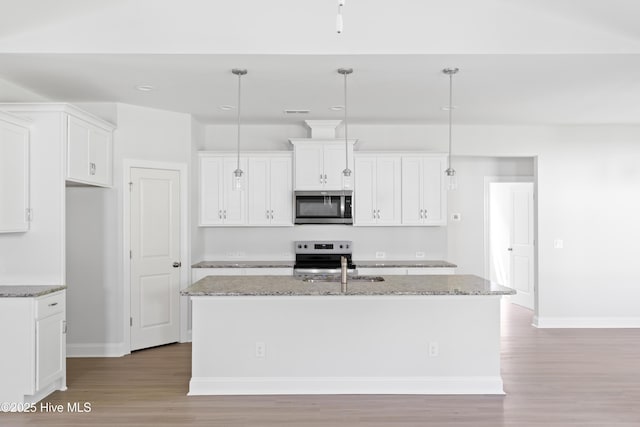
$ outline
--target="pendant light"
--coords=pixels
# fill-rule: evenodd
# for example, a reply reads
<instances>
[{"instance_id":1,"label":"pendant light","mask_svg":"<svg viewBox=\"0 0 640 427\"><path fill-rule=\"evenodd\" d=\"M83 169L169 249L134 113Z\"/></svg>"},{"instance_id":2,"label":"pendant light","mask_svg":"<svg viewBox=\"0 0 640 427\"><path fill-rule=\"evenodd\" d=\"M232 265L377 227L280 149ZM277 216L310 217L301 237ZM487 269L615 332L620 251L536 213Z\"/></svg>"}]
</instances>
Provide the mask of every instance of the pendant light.
<instances>
[{"instance_id":1,"label":"pendant light","mask_svg":"<svg viewBox=\"0 0 640 427\"><path fill-rule=\"evenodd\" d=\"M241 69L235 68L231 70L233 74L238 76L238 91L237 114L237 167L233 173L232 186L233 190L241 191L244 190L244 185L243 172L240 166L240 128L241 106L241 79L243 75L247 74L247 69Z\"/></svg>"},{"instance_id":2,"label":"pendant light","mask_svg":"<svg viewBox=\"0 0 640 427\"><path fill-rule=\"evenodd\" d=\"M448 178L448 190L455 190L457 187L456 176L456 171L452 167L451 162L452 140L452 112L454 108L453 105L453 76L460 70L457 68L446 68L441 71L445 74L449 76L449 104L447 108L449 115L449 138L448 161L447 168L445 173Z\"/></svg>"},{"instance_id":3,"label":"pendant light","mask_svg":"<svg viewBox=\"0 0 640 427\"><path fill-rule=\"evenodd\" d=\"M345 4L345 0L339 0L338 5L338 12L336 22L336 33L341 34L343 30L343 23L342 8Z\"/></svg>"},{"instance_id":4,"label":"pendant light","mask_svg":"<svg viewBox=\"0 0 640 427\"><path fill-rule=\"evenodd\" d=\"M348 133L347 110L347 76L353 72L353 68L341 68L336 71L344 76L344 130L345 152L345 168L343 171L343 189L352 189L352 172L349 168L348 149Z\"/></svg>"}]
</instances>

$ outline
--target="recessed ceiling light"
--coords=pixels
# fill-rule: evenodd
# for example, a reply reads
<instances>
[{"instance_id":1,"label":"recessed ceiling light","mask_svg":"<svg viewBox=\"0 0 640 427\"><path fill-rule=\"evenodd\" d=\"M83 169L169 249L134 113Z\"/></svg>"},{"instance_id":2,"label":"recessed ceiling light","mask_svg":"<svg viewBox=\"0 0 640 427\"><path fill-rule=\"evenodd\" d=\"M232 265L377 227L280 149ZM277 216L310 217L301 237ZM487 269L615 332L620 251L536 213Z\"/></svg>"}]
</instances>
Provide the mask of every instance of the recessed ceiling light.
<instances>
[{"instance_id":1,"label":"recessed ceiling light","mask_svg":"<svg viewBox=\"0 0 640 427\"><path fill-rule=\"evenodd\" d=\"M332 106L328 109L335 111L340 111L344 110L344 106L342 105L336 105Z\"/></svg>"},{"instance_id":2,"label":"recessed ceiling light","mask_svg":"<svg viewBox=\"0 0 640 427\"><path fill-rule=\"evenodd\" d=\"M228 111L234 109L235 107L231 105L220 105L220 107L219 108L224 111Z\"/></svg>"},{"instance_id":3,"label":"recessed ceiling light","mask_svg":"<svg viewBox=\"0 0 640 427\"><path fill-rule=\"evenodd\" d=\"M440 108L444 111L449 111L450 109L450 107L448 106L444 106ZM454 110L458 108L458 106L454 106L456 105L452 106L451 105L451 110Z\"/></svg>"},{"instance_id":4,"label":"recessed ceiling light","mask_svg":"<svg viewBox=\"0 0 640 427\"><path fill-rule=\"evenodd\" d=\"M150 85L139 85L135 87L137 88L136 89L140 91L147 92L151 91L155 89L154 86Z\"/></svg>"}]
</instances>

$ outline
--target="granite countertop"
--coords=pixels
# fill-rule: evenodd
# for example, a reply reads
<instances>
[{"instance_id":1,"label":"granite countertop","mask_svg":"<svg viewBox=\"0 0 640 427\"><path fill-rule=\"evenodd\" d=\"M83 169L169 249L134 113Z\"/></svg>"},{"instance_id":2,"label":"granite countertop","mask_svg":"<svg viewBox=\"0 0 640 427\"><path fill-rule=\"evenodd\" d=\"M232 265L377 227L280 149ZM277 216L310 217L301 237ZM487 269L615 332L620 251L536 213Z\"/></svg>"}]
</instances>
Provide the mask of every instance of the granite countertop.
<instances>
[{"instance_id":1,"label":"granite countertop","mask_svg":"<svg viewBox=\"0 0 640 427\"><path fill-rule=\"evenodd\" d=\"M202 261L192 265L191 268L293 268L296 261L245 261L237 260L239 261L228 260L226 261Z\"/></svg>"},{"instance_id":2,"label":"granite countertop","mask_svg":"<svg viewBox=\"0 0 640 427\"><path fill-rule=\"evenodd\" d=\"M368 296L383 295L508 295L515 294L515 290L498 285L475 275L416 275L412 276L384 276L384 282L349 282L347 292L342 295L340 282L305 282L298 278L291 276L208 276L196 282L181 292L182 295L195 296L307 296L352 295Z\"/></svg>"},{"instance_id":3,"label":"granite countertop","mask_svg":"<svg viewBox=\"0 0 640 427\"><path fill-rule=\"evenodd\" d=\"M0 297L38 297L62 290L66 289L66 285L0 285Z\"/></svg>"},{"instance_id":4,"label":"granite countertop","mask_svg":"<svg viewBox=\"0 0 640 427\"><path fill-rule=\"evenodd\" d=\"M456 268L458 265L442 260L389 260L380 259L376 260L353 260L357 268L434 268Z\"/></svg>"}]
</instances>

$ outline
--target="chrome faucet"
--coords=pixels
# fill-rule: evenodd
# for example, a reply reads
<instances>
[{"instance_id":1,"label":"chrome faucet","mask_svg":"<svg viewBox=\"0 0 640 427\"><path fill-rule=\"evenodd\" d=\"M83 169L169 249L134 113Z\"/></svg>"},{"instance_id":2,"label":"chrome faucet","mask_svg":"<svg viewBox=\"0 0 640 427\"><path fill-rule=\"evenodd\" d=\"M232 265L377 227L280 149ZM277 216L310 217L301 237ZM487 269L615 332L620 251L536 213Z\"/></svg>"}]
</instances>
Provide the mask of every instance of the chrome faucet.
<instances>
[{"instance_id":1,"label":"chrome faucet","mask_svg":"<svg viewBox=\"0 0 640 427\"><path fill-rule=\"evenodd\" d=\"M341 292L346 294L347 290L347 267L348 269L347 259L345 256L341 256Z\"/></svg>"}]
</instances>

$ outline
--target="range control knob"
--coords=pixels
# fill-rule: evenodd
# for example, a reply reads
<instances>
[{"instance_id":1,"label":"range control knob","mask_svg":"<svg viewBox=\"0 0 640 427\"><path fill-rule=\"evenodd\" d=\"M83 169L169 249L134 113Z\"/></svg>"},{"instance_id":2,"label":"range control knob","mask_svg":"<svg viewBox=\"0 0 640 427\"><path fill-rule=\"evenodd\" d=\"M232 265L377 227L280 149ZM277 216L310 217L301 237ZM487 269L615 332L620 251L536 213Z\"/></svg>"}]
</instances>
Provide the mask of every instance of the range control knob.
<instances>
[{"instance_id":1,"label":"range control knob","mask_svg":"<svg viewBox=\"0 0 640 427\"><path fill-rule=\"evenodd\" d=\"M349 249L349 245L347 243L346 248Z\"/></svg>"},{"instance_id":2,"label":"range control knob","mask_svg":"<svg viewBox=\"0 0 640 427\"><path fill-rule=\"evenodd\" d=\"M307 249L307 245L305 243L304 248Z\"/></svg>"},{"instance_id":3,"label":"range control knob","mask_svg":"<svg viewBox=\"0 0 640 427\"><path fill-rule=\"evenodd\" d=\"M341 243L339 247L340 247L341 250L343 247L343 246Z\"/></svg>"},{"instance_id":4,"label":"range control knob","mask_svg":"<svg viewBox=\"0 0 640 427\"><path fill-rule=\"evenodd\" d=\"M302 245L300 244L297 245L298 248L302 248Z\"/></svg>"}]
</instances>

